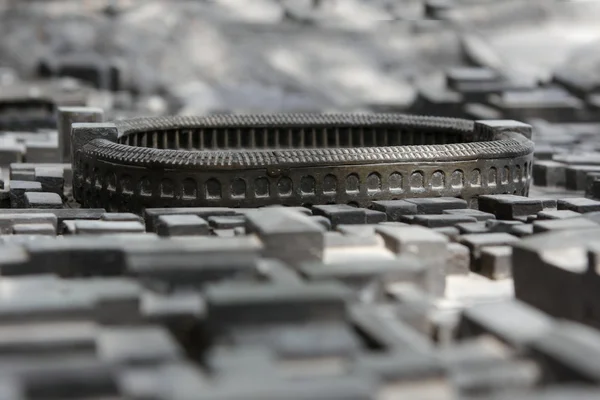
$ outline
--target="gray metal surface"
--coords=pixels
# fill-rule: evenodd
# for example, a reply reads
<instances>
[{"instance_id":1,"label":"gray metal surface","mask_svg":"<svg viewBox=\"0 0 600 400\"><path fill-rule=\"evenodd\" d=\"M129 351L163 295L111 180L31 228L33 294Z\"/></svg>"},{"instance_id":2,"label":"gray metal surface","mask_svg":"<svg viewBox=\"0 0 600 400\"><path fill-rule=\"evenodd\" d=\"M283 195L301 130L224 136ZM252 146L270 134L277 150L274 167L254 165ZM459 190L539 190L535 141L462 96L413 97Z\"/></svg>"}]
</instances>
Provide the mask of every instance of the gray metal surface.
<instances>
[{"instance_id":1,"label":"gray metal surface","mask_svg":"<svg viewBox=\"0 0 600 400\"><path fill-rule=\"evenodd\" d=\"M600 88L597 71L600 5L592 1L536 0L149 0L0 0L0 398L20 400L89 399L175 400L195 399L551 400L600 398L598 282L600 215Z\"/></svg>"}]
</instances>

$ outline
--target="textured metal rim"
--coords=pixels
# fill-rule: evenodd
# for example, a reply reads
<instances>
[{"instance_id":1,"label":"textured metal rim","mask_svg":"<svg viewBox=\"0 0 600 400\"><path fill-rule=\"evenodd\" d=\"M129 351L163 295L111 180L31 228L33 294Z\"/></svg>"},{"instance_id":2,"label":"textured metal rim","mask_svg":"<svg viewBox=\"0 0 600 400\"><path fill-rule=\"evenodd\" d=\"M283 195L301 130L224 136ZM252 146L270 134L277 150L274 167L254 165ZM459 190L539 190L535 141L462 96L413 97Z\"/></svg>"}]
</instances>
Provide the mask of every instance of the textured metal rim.
<instances>
[{"instance_id":1,"label":"textured metal rim","mask_svg":"<svg viewBox=\"0 0 600 400\"><path fill-rule=\"evenodd\" d=\"M84 149L94 156L114 162L120 161L142 166L159 166L183 168L212 167L253 167L299 165L327 165L343 163L397 162L408 161L453 161L461 159L493 158L500 154L518 156L531 153L533 144L521 139L522 135L507 135L487 141L438 145L381 146L350 148L257 150L250 153L246 150L190 151L143 148L116 143L92 142ZM360 126L364 128L375 127L397 127L421 129L433 129L476 138L473 121L459 119L412 116L399 114L349 115L327 115L283 114L281 115L195 117L169 117L141 118L115 122L120 140L135 133L171 130L224 128L233 127L253 127L259 129L263 127L276 126L280 128L319 128Z\"/></svg>"},{"instance_id":2,"label":"textured metal rim","mask_svg":"<svg viewBox=\"0 0 600 400\"><path fill-rule=\"evenodd\" d=\"M528 126L512 121L471 121L459 119L412 116L399 114L333 115L284 114L280 115L141 118L117 122L103 128L111 130L110 134L94 135L93 123L86 127L92 134L76 146L75 181L82 190L75 190L76 197L86 205L103 206L103 198L123 197L108 208L133 210L150 206L192 206L217 205L250 207L272 204L314 204L339 202L365 205L374 200L395 198L451 195L470 199L482 194L505 192L526 194L529 186L533 144L528 138ZM293 147L292 141L315 132L337 140L331 148L245 148L240 144L257 130L266 134L267 130L278 138L281 131L290 140L283 146ZM363 142L365 137L387 136L388 129L395 138L419 135L422 140L445 140L450 137L459 143L382 146L336 147L341 137L358 131ZM205 133L218 140L220 136L232 135L235 148L192 149L192 136ZM155 147L168 147L167 134L177 148L183 147L179 136L185 134L190 141L188 148L181 150ZM497 184L484 185L481 175L497 171ZM395 189L387 182L413 178L417 181ZM325 190L323 179L336 182L336 190ZM344 181L347 190L338 191L337 185ZM74 126L74 141L80 127ZM258 183L264 187L259 190L252 186ZM136 202L135 208L123 204ZM184 182L196 187L186 189Z\"/></svg>"}]
</instances>

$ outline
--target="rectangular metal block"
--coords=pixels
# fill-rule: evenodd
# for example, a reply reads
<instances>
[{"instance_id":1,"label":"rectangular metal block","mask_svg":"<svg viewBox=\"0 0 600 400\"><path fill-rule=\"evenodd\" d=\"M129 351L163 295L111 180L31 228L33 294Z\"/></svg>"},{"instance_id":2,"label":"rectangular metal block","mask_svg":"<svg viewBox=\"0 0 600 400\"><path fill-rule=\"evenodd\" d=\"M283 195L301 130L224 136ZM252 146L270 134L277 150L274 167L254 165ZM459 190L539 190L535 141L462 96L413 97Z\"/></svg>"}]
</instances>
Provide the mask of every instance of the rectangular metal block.
<instances>
[{"instance_id":1,"label":"rectangular metal block","mask_svg":"<svg viewBox=\"0 0 600 400\"><path fill-rule=\"evenodd\" d=\"M265 245L265 256L280 259L287 262L295 263L322 259L325 245L324 233L325 228L308 217L297 212L274 208L246 214L246 233L256 233Z\"/></svg>"},{"instance_id":2,"label":"rectangular metal block","mask_svg":"<svg viewBox=\"0 0 600 400\"><path fill-rule=\"evenodd\" d=\"M156 221L155 225L157 234L164 237L177 236L184 236L207 235L209 234L209 225L207 221L195 215L160 215Z\"/></svg>"},{"instance_id":3,"label":"rectangular metal block","mask_svg":"<svg viewBox=\"0 0 600 400\"><path fill-rule=\"evenodd\" d=\"M342 321L347 317L346 303L351 297L351 291L338 284L331 282L306 285L246 285L242 284L234 285L223 285L208 287L204 293L208 309L208 323L219 330L251 325L304 323L308 320L314 322L323 321Z\"/></svg>"},{"instance_id":4,"label":"rectangular metal block","mask_svg":"<svg viewBox=\"0 0 600 400\"><path fill-rule=\"evenodd\" d=\"M204 219L207 219L212 216L229 216L238 215L235 209L220 207L191 207L189 208L147 208L144 212L144 219L146 223L146 230L149 232L155 232L155 225L159 216L164 215L195 215Z\"/></svg>"}]
</instances>

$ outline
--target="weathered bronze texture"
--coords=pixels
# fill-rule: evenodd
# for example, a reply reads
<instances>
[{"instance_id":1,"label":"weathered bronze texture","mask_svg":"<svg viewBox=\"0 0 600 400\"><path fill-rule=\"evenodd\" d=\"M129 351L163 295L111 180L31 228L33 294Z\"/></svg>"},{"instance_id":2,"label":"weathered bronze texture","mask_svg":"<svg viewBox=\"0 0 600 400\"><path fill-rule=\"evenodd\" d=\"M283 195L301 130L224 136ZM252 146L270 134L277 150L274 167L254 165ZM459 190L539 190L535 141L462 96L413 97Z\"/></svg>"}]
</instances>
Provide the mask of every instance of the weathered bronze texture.
<instances>
[{"instance_id":1,"label":"weathered bronze texture","mask_svg":"<svg viewBox=\"0 0 600 400\"><path fill-rule=\"evenodd\" d=\"M476 121L395 114L337 115L283 114L279 115L143 118L107 123L73 123L72 137L75 198L86 207L104 207L112 211L140 211L150 207L212 206L235 207L256 207L274 204L290 205L351 204L365 207L375 200L448 196L464 198L474 206L478 195L505 193L527 195L531 178L533 151L530 126L514 121Z\"/></svg>"}]
</instances>

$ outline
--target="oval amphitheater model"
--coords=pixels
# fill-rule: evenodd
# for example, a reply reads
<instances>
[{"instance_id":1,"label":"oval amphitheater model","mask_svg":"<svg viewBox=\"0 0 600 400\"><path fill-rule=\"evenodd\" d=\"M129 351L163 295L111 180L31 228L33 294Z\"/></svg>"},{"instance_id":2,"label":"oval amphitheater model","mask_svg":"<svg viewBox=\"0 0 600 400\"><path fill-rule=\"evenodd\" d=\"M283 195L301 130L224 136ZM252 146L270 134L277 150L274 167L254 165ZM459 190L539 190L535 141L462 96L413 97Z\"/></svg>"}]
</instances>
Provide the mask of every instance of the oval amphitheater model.
<instances>
[{"instance_id":1,"label":"oval amphitheater model","mask_svg":"<svg viewBox=\"0 0 600 400\"><path fill-rule=\"evenodd\" d=\"M323 204L349 204L364 207L376 200L448 196L464 198L474 205L478 195L505 193L527 195L531 178L533 151L530 125L508 120L478 121L393 114L337 115L282 114L276 115L140 118L110 123L73 123L72 148L75 198L85 207L103 207L111 211L139 211L151 207L183 207L187 206L252 207L280 204L293 206Z\"/></svg>"}]
</instances>

